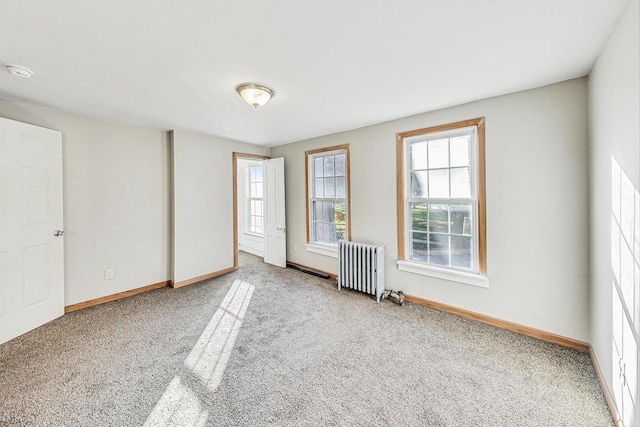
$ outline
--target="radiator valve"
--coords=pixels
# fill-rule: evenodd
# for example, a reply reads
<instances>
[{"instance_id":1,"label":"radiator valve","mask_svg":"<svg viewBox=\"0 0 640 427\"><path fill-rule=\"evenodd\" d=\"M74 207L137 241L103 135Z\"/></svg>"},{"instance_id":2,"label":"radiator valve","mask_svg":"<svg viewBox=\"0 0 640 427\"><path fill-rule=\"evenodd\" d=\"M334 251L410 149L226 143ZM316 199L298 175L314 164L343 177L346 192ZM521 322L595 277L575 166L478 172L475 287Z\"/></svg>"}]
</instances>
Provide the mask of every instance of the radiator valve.
<instances>
[{"instance_id":1,"label":"radiator valve","mask_svg":"<svg viewBox=\"0 0 640 427\"><path fill-rule=\"evenodd\" d=\"M382 295L382 299L386 299L389 297L395 298L397 300L398 304L402 306L405 300L405 296L403 292L404 291L385 290Z\"/></svg>"}]
</instances>

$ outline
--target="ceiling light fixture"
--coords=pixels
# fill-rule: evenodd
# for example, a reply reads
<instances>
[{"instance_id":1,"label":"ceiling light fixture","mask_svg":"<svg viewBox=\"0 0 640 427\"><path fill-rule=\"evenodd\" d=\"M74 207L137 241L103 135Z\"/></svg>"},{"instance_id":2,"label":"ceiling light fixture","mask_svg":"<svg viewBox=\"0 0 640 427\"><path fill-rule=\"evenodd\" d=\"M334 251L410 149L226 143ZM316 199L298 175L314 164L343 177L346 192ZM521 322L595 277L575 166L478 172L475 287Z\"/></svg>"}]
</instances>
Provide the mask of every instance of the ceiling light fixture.
<instances>
[{"instance_id":1,"label":"ceiling light fixture","mask_svg":"<svg viewBox=\"0 0 640 427\"><path fill-rule=\"evenodd\" d=\"M244 99L244 101L255 108L266 104L274 95L274 91L268 87L253 83L244 83L237 86L236 90L240 96Z\"/></svg>"},{"instance_id":2,"label":"ceiling light fixture","mask_svg":"<svg viewBox=\"0 0 640 427\"><path fill-rule=\"evenodd\" d=\"M23 66L7 64L5 66L8 72L9 72L14 75L25 78L30 78L34 73L33 71Z\"/></svg>"}]
</instances>

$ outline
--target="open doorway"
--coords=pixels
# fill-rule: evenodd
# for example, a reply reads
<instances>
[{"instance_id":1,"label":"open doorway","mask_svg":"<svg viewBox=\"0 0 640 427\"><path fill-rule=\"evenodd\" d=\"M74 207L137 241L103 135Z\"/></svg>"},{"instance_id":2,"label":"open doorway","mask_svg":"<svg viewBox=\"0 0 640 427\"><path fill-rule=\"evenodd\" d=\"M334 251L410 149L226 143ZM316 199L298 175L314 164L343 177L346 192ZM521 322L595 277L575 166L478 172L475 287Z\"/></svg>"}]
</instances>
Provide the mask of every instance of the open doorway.
<instances>
[{"instance_id":1,"label":"open doorway","mask_svg":"<svg viewBox=\"0 0 640 427\"><path fill-rule=\"evenodd\" d=\"M234 230L234 266L239 267L239 250L262 258L264 258L264 161L270 157L244 153L237 153L233 152L233 176L234 216L233 220Z\"/></svg>"},{"instance_id":2,"label":"open doorway","mask_svg":"<svg viewBox=\"0 0 640 427\"><path fill-rule=\"evenodd\" d=\"M238 268L239 250L258 256L262 255L264 262L280 267L286 268L286 220L284 170L284 158L271 159L266 157L240 153L233 153L234 213L234 266Z\"/></svg>"}]
</instances>

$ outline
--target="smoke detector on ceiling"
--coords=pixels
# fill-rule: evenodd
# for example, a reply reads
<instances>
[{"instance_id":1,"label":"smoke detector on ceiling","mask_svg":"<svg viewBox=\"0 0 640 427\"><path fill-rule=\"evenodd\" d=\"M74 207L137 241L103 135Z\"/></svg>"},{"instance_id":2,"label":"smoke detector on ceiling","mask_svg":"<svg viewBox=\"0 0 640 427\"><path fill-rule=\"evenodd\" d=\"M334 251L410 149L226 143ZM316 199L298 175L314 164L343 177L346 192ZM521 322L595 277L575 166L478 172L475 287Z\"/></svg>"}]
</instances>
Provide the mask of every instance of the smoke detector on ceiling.
<instances>
[{"instance_id":1,"label":"smoke detector on ceiling","mask_svg":"<svg viewBox=\"0 0 640 427\"><path fill-rule=\"evenodd\" d=\"M18 65L6 64L5 67L7 71L14 75L25 78L30 78L34 73L33 71L23 66Z\"/></svg>"}]
</instances>

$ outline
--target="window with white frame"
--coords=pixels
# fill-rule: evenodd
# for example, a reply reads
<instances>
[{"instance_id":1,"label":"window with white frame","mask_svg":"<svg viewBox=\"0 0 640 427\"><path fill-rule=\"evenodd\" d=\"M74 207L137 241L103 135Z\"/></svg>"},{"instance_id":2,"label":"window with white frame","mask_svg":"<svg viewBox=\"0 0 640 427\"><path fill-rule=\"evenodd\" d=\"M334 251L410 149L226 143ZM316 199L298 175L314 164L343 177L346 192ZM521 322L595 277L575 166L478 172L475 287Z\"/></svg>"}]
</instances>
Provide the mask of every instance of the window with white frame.
<instances>
[{"instance_id":1,"label":"window with white frame","mask_svg":"<svg viewBox=\"0 0 640 427\"><path fill-rule=\"evenodd\" d=\"M398 205L399 230L403 231L399 238L399 259L428 267L481 275L486 275L484 189L484 118L466 121L398 134L398 192L404 196Z\"/></svg>"},{"instance_id":2,"label":"window with white frame","mask_svg":"<svg viewBox=\"0 0 640 427\"><path fill-rule=\"evenodd\" d=\"M349 240L349 145L342 145L323 149L306 151L306 160L308 187L307 192L307 217L308 243L336 247L338 240Z\"/></svg>"},{"instance_id":3,"label":"window with white frame","mask_svg":"<svg viewBox=\"0 0 640 427\"><path fill-rule=\"evenodd\" d=\"M260 235L264 234L263 221L263 165L252 165L247 167L247 181L248 185L247 198L247 232L254 233Z\"/></svg>"}]
</instances>

